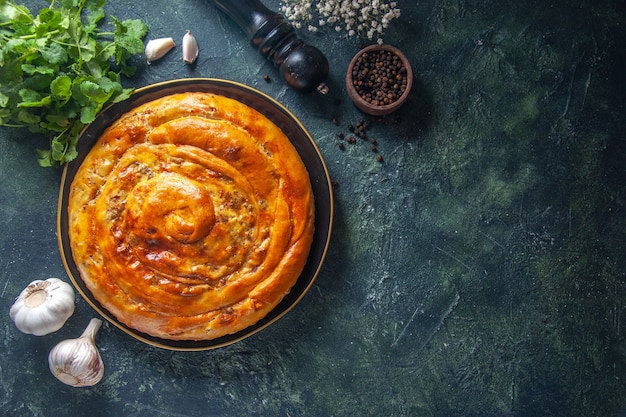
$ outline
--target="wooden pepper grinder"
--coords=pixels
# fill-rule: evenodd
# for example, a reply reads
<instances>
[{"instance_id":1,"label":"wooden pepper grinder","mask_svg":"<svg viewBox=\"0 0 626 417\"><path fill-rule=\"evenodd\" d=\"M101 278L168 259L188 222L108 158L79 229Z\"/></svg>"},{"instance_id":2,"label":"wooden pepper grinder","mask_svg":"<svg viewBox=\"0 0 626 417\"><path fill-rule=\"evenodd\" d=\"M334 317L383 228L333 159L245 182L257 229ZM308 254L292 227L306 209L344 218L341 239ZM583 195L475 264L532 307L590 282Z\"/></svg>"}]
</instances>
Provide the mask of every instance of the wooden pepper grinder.
<instances>
[{"instance_id":1,"label":"wooden pepper grinder","mask_svg":"<svg viewBox=\"0 0 626 417\"><path fill-rule=\"evenodd\" d=\"M329 67L327 59L321 51L314 47L305 43L298 38L293 27L281 14L271 11L258 0L208 0L233 19L236 24L250 36L252 44L258 48L262 55L273 61L279 72L289 86L299 91L306 92L317 90L325 94L328 90L324 82L328 74Z\"/></svg>"}]
</instances>

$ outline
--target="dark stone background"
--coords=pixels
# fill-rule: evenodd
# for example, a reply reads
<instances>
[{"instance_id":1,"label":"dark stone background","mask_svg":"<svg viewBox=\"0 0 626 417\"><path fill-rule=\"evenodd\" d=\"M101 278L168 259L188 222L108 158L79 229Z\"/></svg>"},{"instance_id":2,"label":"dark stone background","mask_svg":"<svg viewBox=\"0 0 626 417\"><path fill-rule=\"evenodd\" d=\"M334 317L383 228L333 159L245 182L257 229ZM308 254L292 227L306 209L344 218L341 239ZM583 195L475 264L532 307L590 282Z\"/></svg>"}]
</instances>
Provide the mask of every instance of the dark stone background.
<instances>
[{"instance_id":1,"label":"dark stone background","mask_svg":"<svg viewBox=\"0 0 626 417\"><path fill-rule=\"evenodd\" d=\"M41 338L20 334L7 315L13 300L30 281L55 276L67 278L58 250L55 227L60 170L39 168L34 150L46 141L20 130L0 129L0 326L2 333L0 363L0 414L10 416L292 416L626 416L626 257L626 145L625 128L626 22L621 1L431 0L398 3L403 15L386 31L385 42L402 48L417 73L412 98L397 114L372 122L368 135L377 139L384 163L378 163L368 145L361 143L338 149L336 133L366 118L348 102L343 81L348 62L363 42L328 28L314 34L301 29L298 35L322 49L330 60L329 96L303 95L284 86L275 71L234 24L204 0L139 2L108 0L106 11L121 19L138 17L150 25L149 38L171 36L178 40L190 28L198 40L201 54L195 67L182 64L179 47L162 60L149 66L138 56L139 74L125 85L138 87L160 81L190 77L227 78L255 87L282 102L304 123L320 148L336 187L333 235L326 261L312 289L292 311L267 329L231 346L203 352L175 352L144 345L106 323L96 339L107 368L104 380L92 389L66 388L49 373L46 360L49 349L63 338L77 337L95 312L80 298L76 312L61 331ZM47 3L28 1L32 10ZM277 11L279 0L264 3Z\"/></svg>"}]
</instances>

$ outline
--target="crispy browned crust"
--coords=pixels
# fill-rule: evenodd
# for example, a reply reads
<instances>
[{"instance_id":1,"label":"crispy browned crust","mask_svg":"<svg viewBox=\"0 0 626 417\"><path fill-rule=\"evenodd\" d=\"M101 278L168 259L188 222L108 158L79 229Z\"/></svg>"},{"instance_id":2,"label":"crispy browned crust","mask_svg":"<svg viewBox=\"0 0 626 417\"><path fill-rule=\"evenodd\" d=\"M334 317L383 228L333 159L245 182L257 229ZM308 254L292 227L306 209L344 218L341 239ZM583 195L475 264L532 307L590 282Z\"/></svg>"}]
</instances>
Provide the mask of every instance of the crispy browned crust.
<instances>
[{"instance_id":1,"label":"crispy browned crust","mask_svg":"<svg viewBox=\"0 0 626 417\"><path fill-rule=\"evenodd\" d=\"M73 256L82 279L97 301L121 322L136 330L160 338L175 340L209 340L242 330L266 316L290 290L304 268L312 241L314 228L314 202L308 174L297 152L282 131L261 113L235 100L207 93L184 93L161 98L136 108L123 116L104 132L85 159L73 180L68 203L69 235Z\"/></svg>"}]
</instances>

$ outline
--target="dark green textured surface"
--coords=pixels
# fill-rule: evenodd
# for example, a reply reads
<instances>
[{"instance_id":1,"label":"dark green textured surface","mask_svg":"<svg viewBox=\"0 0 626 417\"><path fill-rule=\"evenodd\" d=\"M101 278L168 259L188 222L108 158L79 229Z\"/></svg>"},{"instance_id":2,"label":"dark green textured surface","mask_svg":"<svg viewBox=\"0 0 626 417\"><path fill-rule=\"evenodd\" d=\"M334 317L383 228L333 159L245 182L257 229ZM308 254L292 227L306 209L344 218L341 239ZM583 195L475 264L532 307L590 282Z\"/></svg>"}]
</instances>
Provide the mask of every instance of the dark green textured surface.
<instances>
[{"instance_id":1,"label":"dark green textured surface","mask_svg":"<svg viewBox=\"0 0 626 417\"><path fill-rule=\"evenodd\" d=\"M403 49L417 73L412 98L396 115L372 122L368 135L377 139L384 163L380 164L364 142L338 150L336 133L365 118L348 102L343 83L345 69L360 43L333 31L299 34L328 54L331 70L329 96L301 95L283 86L274 68L253 49L238 28L204 1L133 2L109 0L106 10L121 18L141 18L150 25L149 37L173 36L177 40L190 28L201 46L197 66L187 67L180 61L180 45L161 61L147 67L139 58L140 72L128 87L185 77L227 78L258 88L282 102L301 120L315 139L336 182L334 231L327 259L313 288L289 314L262 332L229 347L203 352L172 352L143 345L110 325L104 325L96 339L107 368L104 380L94 388L78 389L63 386L48 372L46 358L51 347L63 338L78 336L95 312L81 299L74 315L60 332L39 338L19 333L7 315L14 298L31 280L56 276L67 279L57 248L55 224L60 171L38 168L34 149L43 144L22 131L0 129L0 188L0 324L3 334L0 361L0 416L240 416L620 416L626 411L626 257L626 143L625 130L626 20L619 1L439 1L399 2L404 15L390 27L384 40ZM279 1L265 2L275 10Z\"/></svg>"}]
</instances>

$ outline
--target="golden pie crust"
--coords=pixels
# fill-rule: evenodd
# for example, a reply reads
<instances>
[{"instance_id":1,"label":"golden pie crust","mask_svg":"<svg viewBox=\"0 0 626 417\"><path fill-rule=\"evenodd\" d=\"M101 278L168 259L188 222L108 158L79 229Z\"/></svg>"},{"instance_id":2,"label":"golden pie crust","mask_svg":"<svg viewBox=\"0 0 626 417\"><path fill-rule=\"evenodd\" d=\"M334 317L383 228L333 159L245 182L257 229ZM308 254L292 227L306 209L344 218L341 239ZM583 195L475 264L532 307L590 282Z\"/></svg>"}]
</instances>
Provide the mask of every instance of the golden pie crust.
<instances>
[{"instance_id":1,"label":"golden pie crust","mask_svg":"<svg viewBox=\"0 0 626 417\"><path fill-rule=\"evenodd\" d=\"M270 312L292 288L305 266L314 234L314 200L308 173L296 150L280 128L259 112L236 100L209 93L181 93L160 98L135 108L122 116L102 134L81 165L72 182L68 202L69 236L72 254L82 279L95 299L118 320L133 329L155 337L173 340L210 340L240 331L256 323Z\"/></svg>"}]
</instances>

